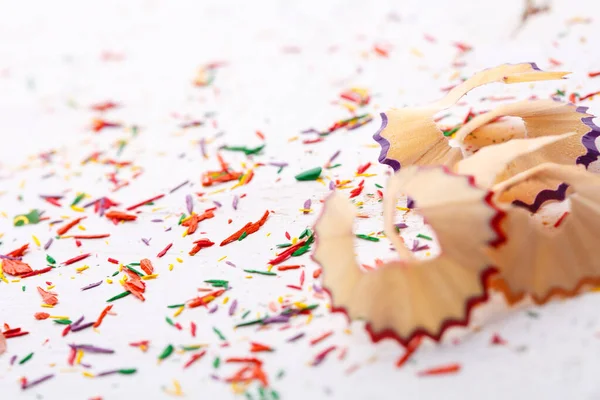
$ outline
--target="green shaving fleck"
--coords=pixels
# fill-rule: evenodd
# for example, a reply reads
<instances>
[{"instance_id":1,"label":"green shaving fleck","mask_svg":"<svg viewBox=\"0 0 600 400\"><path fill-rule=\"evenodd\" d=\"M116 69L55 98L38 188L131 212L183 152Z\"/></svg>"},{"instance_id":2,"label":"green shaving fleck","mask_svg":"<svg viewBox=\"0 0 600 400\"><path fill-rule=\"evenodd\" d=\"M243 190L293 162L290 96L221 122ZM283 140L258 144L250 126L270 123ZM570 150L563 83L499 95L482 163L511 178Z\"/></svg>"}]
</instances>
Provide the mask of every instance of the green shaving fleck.
<instances>
[{"instance_id":1,"label":"green shaving fleck","mask_svg":"<svg viewBox=\"0 0 600 400\"><path fill-rule=\"evenodd\" d=\"M431 242L432 238L426 235L420 234L420 233L415 237L424 239L429 240L430 240Z\"/></svg>"},{"instance_id":2,"label":"green shaving fleck","mask_svg":"<svg viewBox=\"0 0 600 400\"><path fill-rule=\"evenodd\" d=\"M380 240L379 238L363 234L356 234L356 237L362 239L375 242L379 242Z\"/></svg>"},{"instance_id":3,"label":"green shaving fleck","mask_svg":"<svg viewBox=\"0 0 600 400\"><path fill-rule=\"evenodd\" d=\"M316 167L311 169L304 171L300 173L295 176L295 179L299 181L312 181L317 180L320 176L322 171L322 167Z\"/></svg>"}]
</instances>

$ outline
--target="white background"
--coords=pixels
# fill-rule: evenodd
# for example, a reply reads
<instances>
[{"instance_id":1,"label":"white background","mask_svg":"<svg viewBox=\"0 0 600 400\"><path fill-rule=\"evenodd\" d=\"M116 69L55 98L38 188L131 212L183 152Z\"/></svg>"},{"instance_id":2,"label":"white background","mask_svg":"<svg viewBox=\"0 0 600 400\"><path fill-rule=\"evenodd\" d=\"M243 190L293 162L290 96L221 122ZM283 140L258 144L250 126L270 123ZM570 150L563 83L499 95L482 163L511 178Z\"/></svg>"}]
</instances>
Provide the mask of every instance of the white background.
<instances>
[{"instance_id":1,"label":"white background","mask_svg":"<svg viewBox=\"0 0 600 400\"><path fill-rule=\"evenodd\" d=\"M393 342L370 343L359 322L347 333L343 316L331 314L310 289L315 264L304 256L307 283L302 293L287 288L286 284L298 284L298 271L287 271L276 278L256 276L249 280L240 268L263 269L288 230L294 236L313 223L328 189L317 182L297 183L292 177L298 172L324 163L339 148L342 167L326 175L334 179L351 179L357 166L378 159L371 137L380 124L378 113L389 107L423 103L441 96L440 88L456 83L455 70L462 76L500 63L534 61L542 68L550 68L549 57L564 63L560 68L574 72L568 81L525 87L493 88L527 97L533 92L546 97L556 89L585 93L600 90L600 78L587 79L587 72L600 69L597 24L568 24L573 17L597 17L596 1L553 1L551 13L537 16L517 33L523 1L351 1L99 1L1 1L0 10L0 210L9 216L0 220L4 254L37 235L43 242L53 235L46 224L13 229L12 216L40 206L56 217L76 214L69 210L58 211L39 200L38 195L67 191L66 202L83 190L95 197L108 194L105 166L80 167L77 163L98 148L114 153L113 142L127 136L123 130L107 130L95 135L87 129L94 115L88 105L110 99L124 105L105 118L142 127L139 137L130 143L121 159L132 159L146 170L142 177L110 197L129 205L171 188L187 179L194 183L161 201L162 210L141 215L138 222L116 227L91 215L84 224L89 232L113 232L109 246L102 241L84 243L84 250L93 252L89 270L77 275L71 266L24 283L0 284L0 321L31 331L30 336L9 340L9 351L0 358L0 398L161 398L169 396L162 391L177 378L188 398L217 399L236 398L230 386L209 376L230 377L237 367L228 365L212 370L213 358L248 355L248 340L268 344L277 351L261 355L272 386L285 399L481 399L600 399L600 343L598 319L599 296L595 293L537 308L506 309L499 299L476 312L476 326L450 333L461 341L424 346L402 370L393 366L404 351ZM187 257L191 242L174 223L185 209L184 195L203 190L199 184L201 172L218 167L214 155L219 144L258 146L257 129L267 136L266 152L254 161L289 161L278 183L274 167L257 168L253 183L233 193L247 193L236 212L231 207L232 191L195 202L196 211L212 206L212 199L224 204L216 218L202 223L199 229L216 243L247 222L257 220L266 208L276 211L262 230L240 243L202 250L195 258ZM94 320L109 297L120 292L117 282L82 293L78 289L115 271L107 256L129 262L151 257L160 276L149 283L143 305L131 297L115 302L116 316L108 316L97 334L90 330L63 338L53 321L34 321L33 314L42 310L35 287L51 280L61 302L51 313ZM164 306L192 298L203 279L229 279L232 298L240 302L236 315L230 318L224 305L214 315L200 309L187 310L177 319L187 328L192 319L200 326L197 340L165 324L164 317L173 313ZM309 127L324 128L349 114L334 102L341 91L352 86L368 87L374 98L367 110L376 115L374 122L356 131L337 132L315 146L287 141ZM321 304L310 325L303 316L293 320L290 330L244 328L232 330L245 309L264 316L269 304L285 294L295 300ZM68 342L114 348L116 355L85 355L93 373L115 368L138 368L138 375L85 379L82 367L67 368ZM181 369L189 355L175 355L158 366L155 358L167 344L209 343L208 355L187 371ZM212 61L226 61L210 88L195 88L191 83L199 66ZM359 254L363 262L394 257L385 243L360 243ZM357 225L357 232L380 231L379 203L362 195L371 218ZM454 362L463 365L460 374L419 379L418 370ZM201 120L206 112L216 112L217 125L181 131L182 115ZM318 367L308 365L315 354L332 344L348 349L345 360L338 360L339 348ZM60 262L79 253L73 243L55 243L48 252ZM19 377L35 378L56 372L55 379L21 393ZM52 148L58 151L54 164L44 166L26 157ZM375 193L374 183L385 184L385 168L373 166L365 193ZM210 159L201 158L197 140L213 138L219 131L226 134L209 145ZM43 268L45 253L34 247L25 259L35 268ZM11 355L21 358L33 350L36 356L24 366L8 366ZM375 43L391 46L389 58L377 57L372 50ZM315 347L307 341L331 329L335 335ZM148 339L152 348L145 354L127 343ZM221 348L211 327L219 327L231 344ZM159 260L152 257L172 240L176 243L168 256ZM456 40L470 44L474 50L457 58ZM306 216L297 211L311 197L315 212ZM103 52L124 54L123 61L102 61ZM490 346L492 334L499 333L509 345ZM411 219L408 238L424 231ZM481 92L469 97L480 110L494 104L478 104ZM302 331L307 336L290 345L285 340ZM246 157L227 154L236 169ZM217 260L224 255L238 266L234 269ZM139 237L152 237L150 249L140 242ZM54 170L57 177L42 181L41 176ZM424 33L436 37L436 44L424 40ZM589 100L585 102L597 115L600 110ZM466 64L460 69L451 66L455 59ZM344 372L355 364L360 368L350 375ZM163 224L150 223L152 218L166 218ZM297 53L284 52L285 47L299 48ZM525 310L534 310L539 317L533 319ZM256 384L248 388L257 399Z\"/></svg>"}]
</instances>

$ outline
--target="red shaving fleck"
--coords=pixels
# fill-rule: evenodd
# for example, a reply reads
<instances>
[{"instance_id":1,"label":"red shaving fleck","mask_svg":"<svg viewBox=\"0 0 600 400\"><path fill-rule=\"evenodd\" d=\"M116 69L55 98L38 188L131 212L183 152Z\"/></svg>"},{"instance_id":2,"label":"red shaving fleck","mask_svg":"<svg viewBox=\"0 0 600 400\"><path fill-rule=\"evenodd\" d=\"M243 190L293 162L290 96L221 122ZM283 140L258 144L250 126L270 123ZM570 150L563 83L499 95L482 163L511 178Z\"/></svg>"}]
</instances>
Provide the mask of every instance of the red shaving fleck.
<instances>
[{"instance_id":1,"label":"red shaving fleck","mask_svg":"<svg viewBox=\"0 0 600 400\"><path fill-rule=\"evenodd\" d=\"M555 222L554 227L556 228L560 226L561 224L565 219L568 216L569 212L564 212L559 219Z\"/></svg>"},{"instance_id":2,"label":"red shaving fleck","mask_svg":"<svg viewBox=\"0 0 600 400\"><path fill-rule=\"evenodd\" d=\"M462 365L455 363L451 364L445 365L444 366L436 367L424 370L417 373L418 376L430 376L450 374L456 373L460 371Z\"/></svg>"},{"instance_id":3,"label":"red shaving fleck","mask_svg":"<svg viewBox=\"0 0 600 400\"><path fill-rule=\"evenodd\" d=\"M102 311L98 318L96 322L94 323L93 328L96 328L100 326L103 320L110 310L112 309L113 305L109 305Z\"/></svg>"},{"instance_id":4,"label":"red shaving fleck","mask_svg":"<svg viewBox=\"0 0 600 400\"><path fill-rule=\"evenodd\" d=\"M72 366L74 365L74 362L77 354L77 350L73 347L71 347L68 359L68 364Z\"/></svg>"},{"instance_id":5,"label":"red shaving fleck","mask_svg":"<svg viewBox=\"0 0 600 400\"><path fill-rule=\"evenodd\" d=\"M66 326L63 330L61 334L63 338L64 337L68 335L68 334L71 330L71 324L70 324Z\"/></svg>"},{"instance_id":6,"label":"red shaving fleck","mask_svg":"<svg viewBox=\"0 0 600 400\"><path fill-rule=\"evenodd\" d=\"M45 291L45 290L40 287L37 287L38 292L41 296L45 304L51 305L53 306L57 304L58 304L58 299L56 295L50 292Z\"/></svg>"},{"instance_id":7,"label":"red shaving fleck","mask_svg":"<svg viewBox=\"0 0 600 400\"><path fill-rule=\"evenodd\" d=\"M598 72L589 72L588 75L590 78L594 78L595 77L600 76L600 71L596 71Z\"/></svg>"},{"instance_id":8,"label":"red shaving fleck","mask_svg":"<svg viewBox=\"0 0 600 400\"><path fill-rule=\"evenodd\" d=\"M473 47L465 43L460 42L456 42L452 44L457 48L463 53L471 51L473 48Z\"/></svg>"},{"instance_id":9,"label":"red shaving fleck","mask_svg":"<svg viewBox=\"0 0 600 400\"><path fill-rule=\"evenodd\" d=\"M358 186L357 188L353 189L350 193L349 199L350 198L354 198L361 194L362 190L363 190L364 186Z\"/></svg>"},{"instance_id":10,"label":"red shaving fleck","mask_svg":"<svg viewBox=\"0 0 600 400\"><path fill-rule=\"evenodd\" d=\"M19 277L24 278L43 274L48 272L52 270L54 268L50 267L45 268L40 270L34 270L28 273L24 274Z\"/></svg>"},{"instance_id":11,"label":"red shaving fleck","mask_svg":"<svg viewBox=\"0 0 600 400\"><path fill-rule=\"evenodd\" d=\"M104 102L103 102L91 105L90 108L95 111L98 111L103 112L112 109L116 108L120 105L111 101L106 101Z\"/></svg>"},{"instance_id":12,"label":"red shaving fleck","mask_svg":"<svg viewBox=\"0 0 600 400\"><path fill-rule=\"evenodd\" d=\"M410 341L408 346L407 346L405 354L397 361L396 366L396 367L400 368L401 367L409 360L412 355L418 348L421 342L421 337L417 337Z\"/></svg>"},{"instance_id":13,"label":"red shaving fleck","mask_svg":"<svg viewBox=\"0 0 600 400\"><path fill-rule=\"evenodd\" d=\"M140 266L143 271L148 275L150 275L153 273L154 269L154 268L150 260L148 259L142 259L140 262Z\"/></svg>"},{"instance_id":14,"label":"red shaving fleck","mask_svg":"<svg viewBox=\"0 0 600 400\"><path fill-rule=\"evenodd\" d=\"M269 346L254 342L250 342L251 346L250 352L262 352L267 351L269 352L274 350L270 347Z\"/></svg>"},{"instance_id":15,"label":"red shaving fleck","mask_svg":"<svg viewBox=\"0 0 600 400\"><path fill-rule=\"evenodd\" d=\"M254 223L248 222L243 228L236 232L232 235L221 242L220 246L226 245L239 239L245 231L247 237L248 235L257 232L259 228L264 225L269 215L268 209L261 218L260 220Z\"/></svg>"},{"instance_id":16,"label":"red shaving fleck","mask_svg":"<svg viewBox=\"0 0 600 400\"><path fill-rule=\"evenodd\" d=\"M157 254L157 258L160 258L164 256L171 247L172 247L173 243L170 243L161 251Z\"/></svg>"},{"instance_id":17,"label":"red shaving fleck","mask_svg":"<svg viewBox=\"0 0 600 400\"><path fill-rule=\"evenodd\" d=\"M34 314L35 319L38 320L45 320L45 319L49 318L50 314L43 312L38 312Z\"/></svg>"},{"instance_id":18,"label":"red shaving fleck","mask_svg":"<svg viewBox=\"0 0 600 400\"><path fill-rule=\"evenodd\" d=\"M5 273L9 275L16 276L24 276L27 274L32 272L32 268L27 264L21 261L15 260L4 259L2 262L2 266L1 270Z\"/></svg>"},{"instance_id":19,"label":"red shaving fleck","mask_svg":"<svg viewBox=\"0 0 600 400\"><path fill-rule=\"evenodd\" d=\"M185 369L192 365L192 364L200 359L206 354L206 350L201 351L203 352L197 353L192 355L190 360L186 363L185 363L183 368Z\"/></svg>"},{"instance_id":20,"label":"red shaving fleck","mask_svg":"<svg viewBox=\"0 0 600 400\"><path fill-rule=\"evenodd\" d=\"M61 236L68 232L70 229L76 225L81 221L87 217L80 217L66 224L59 229L57 231L57 235L59 235Z\"/></svg>"},{"instance_id":21,"label":"red shaving fleck","mask_svg":"<svg viewBox=\"0 0 600 400\"><path fill-rule=\"evenodd\" d=\"M152 202L161 198L165 196L164 194L160 194L144 201L138 203L126 208L127 211L131 211L144 205L148 203Z\"/></svg>"},{"instance_id":22,"label":"red shaving fleck","mask_svg":"<svg viewBox=\"0 0 600 400\"><path fill-rule=\"evenodd\" d=\"M85 253L67 260L68 261L63 262L62 264L66 266L82 260L90 256L92 254L90 253Z\"/></svg>"},{"instance_id":23,"label":"red shaving fleck","mask_svg":"<svg viewBox=\"0 0 600 400\"><path fill-rule=\"evenodd\" d=\"M549 58L549 62L554 66L558 66L562 65L562 62L559 61L553 58Z\"/></svg>"},{"instance_id":24,"label":"red shaving fleck","mask_svg":"<svg viewBox=\"0 0 600 400\"><path fill-rule=\"evenodd\" d=\"M579 101L581 101L585 100L589 98L591 98L596 95L600 94L600 91L596 91L583 96L579 98Z\"/></svg>"},{"instance_id":25,"label":"red shaving fleck","mask_svg":"<svg viewBox=\"0 0 600 400\"><path fill-rule=\"evenodd\" d=\"M264 135L261 131L256 131L256 135L262 140L265 140L265 136Z\"/></svg>"},{"instance_id":26,"label":"red shaving fleck","mask_svg":"<svg viewBox=\"0 0 600 400\"><path fill-rule=\"evenodd\" d=\"M25 244L19 248L14 250L9 253L6 254L6 256L13 257L20 257L24 256L24 255L28 249L29 244Z\"/></svg>"},{"instance_id":27,"label":"red shaving fleck","mask_svg":"<svg viewBox=\"0 0 600 400\"><path fill-rule=\"evenodd\" d=\"M191 320L190 327L192 337L196 337L196 332L197 328L196 324L192 321Z\"/></svg>"},{"instance_id":28,"label":"red shaving fleck","mask_svg":"<svg viewBox=\"0 0 600 400\"><path fill-rule=\"evenodd\" d=\"M290 234L286 231L285 234L285 236L289 241L291 238Z\"/></svg>"},{"instance_id":29,"label":"red shaving fleck","mask_svg":"<svg viewBox=\"0 0 600 400\"><path fill-rule=\"evenodd\" d=\"M109 219L113 220L114 222L123 221L133 221L137 219L137 217L138 216L129 214L119 211L113 211L106 212L105 216Z\"/></svg>"},{"instance_id":30,"label":"red shaving fleck","mask_svg":"<svg viewBox=\"0 0 600 400\"><path fill-rule=\"evenodd\" d=\"M377 55L384 57L388 57L389 55L389 50L380 45L375 45L373 49Z\"/></svg>"},{"instance_id":31,"label":"red shaving fleck","mask_svg":"<svg viewBox=\"0 0 600 400\"><path fill-rule=\"evenodd\" d=\"M424 34L424 36L425 40L426 40L432 43L436 43L436 39L432 36L428 34Z\"/></svg>"},{"instance_id":32,"label":"red shaving fleck","mask_svg":"<svg viewBox=\"0 0 600 400\"><path fill-rule=\"evenodd\" d=\"M192 235L197 229L198 223L207 219L215 218L213 213L214 209L208 209L210 210L205 210L203 214L193 214L180 225L187 227L187 235Z\"/></svg>"},{"instance_id":33,"label":"red shaving fleck","mask_svg":"<svg viewBox=\"0 0 600 400\"><path fill-rule=\"evenodd\" d=\"M98 132L99 132L105 128L114 128L121 127L121 123L111 122L101 119L93 119L91 126L92 130L97 133Z\"/></svg>"},{"instance_id":34,"label":"red shaving fleck","mask_svg":"<svg viewBox=\"0 0 600 400\"><path fill-rule=\"evenodd\" d=\"M310 341L310 345L315 345L319 343L327 338L333 334L333 331L329 331L318 337Z\"/></svg>"},{"instance_id":35,"label":"red shaving fleck","mask_svg":"<svg viewBox=\"0 0 600 400\"><path fill-rule=\"evenodd\" d=\"M319 278L320 274L321 276L322 271L322 270L323 269L319 268L314 271L313 272L313 278Z\"/></svg>"},{"instance_id":36,"label":"red shaving fleck","mask_svg":"<svg viewBox=\"0 0 600 400\"><path fill-rule=\"evenodd\" d=\"M287 265L285 266L280 266L278 267L278 271L284 271L288 270L297 269L301 267L300 265Z\"/></svg>"},{"instance_id":37,"label":"red shaving fleck","mask_svg":"<svg viewBox=\"0 0 600 400\"><path fill-rule=\"evenodd\" d=\"M358 174L358 175L362 174L371 166L371 162L369 162L364 165L358 167L356 174Z\"/></svg>"},{"instance_id":38,"label":"red shaving fleck","mask_svg":"<svg viewBox=\"0 0 600 400\"><path fill-rule=\"evenodd\" d=\"M213 246L214 244L215 243L206 238L204 238L194 242L194 246L190 251L188 255L193 256L198 253L201 249Z\"/></svg>"},{"instance_id":39,"label":"red shaving fleck","mask_svg":"<svg viewBox=\"0 0 600 400\"><path fill-rule=\"evenodd\" d=\"M119 261L115 259L109 257L107 260L109 262L115 264L119 264Z\"/></svg>"},{"instance_id":40,"label":"red shaving fleck","mask_svg":"<svg viewBox=\"0 0 600 400\"><path fill-rule=\"evenodd\" d=\"M188 308L195 308L201 306L205 306L225 292L226 291L222 289L210 293L206 295L201 297L197 297L193 299L188 302Z\"/></svg>"},{"instance_id":41,"label":"red shaving fleck","mask_svg":"<svg viewBox=\"0 0 600 400\"><path fill-rule=\"evenodd\" d=\"M491 344L494 345L505 345L508 343L497 333L493 335L491 339Z\"/></svg>"},{"instance_id":42,"label":"red shaving fleck","mask_svg":"<svg viewBox=\"0 0 600 400\"><path fill-rule=\"evenodd\" d=\"M44 200L53 205L58 207L62 207L62 206L58 200L57 198L49 197L45 197Z\"/></svg>"},{"instance_id":43,"label":"red shaving fleck","mask_svg":"<svg viewBox=\"0 0 600 400\"><path fill-rule=\"evenodd\" d=\"M298 249L304 245L305 242L305 238L294 245L288 248L279 254L278 253L277 257L269 261L270 266L271 265L276 265L286 260L291 257L292 253L293 253Z\"/></svg>"}]
</instances>

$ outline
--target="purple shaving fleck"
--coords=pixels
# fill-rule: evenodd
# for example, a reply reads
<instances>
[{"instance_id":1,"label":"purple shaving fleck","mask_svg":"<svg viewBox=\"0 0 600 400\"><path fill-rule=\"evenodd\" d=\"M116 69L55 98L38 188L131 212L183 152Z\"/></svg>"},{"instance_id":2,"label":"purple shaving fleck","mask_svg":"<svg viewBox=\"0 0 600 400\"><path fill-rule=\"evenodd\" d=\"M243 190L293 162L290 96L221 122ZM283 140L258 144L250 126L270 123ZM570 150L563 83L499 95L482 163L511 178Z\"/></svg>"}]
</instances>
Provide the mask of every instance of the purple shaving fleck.
<instances>
[{"instance_id":1,"label":"purple shaving fleck","mask_svg":"<svg viewBox=\"0 0 600 400\"><path fill-rule=\"evenodd\" d=\"M232 316L235 312L237 308L238 302L237 300L234 300L230 306L229 311L229 316Z\"/></svg>"},{"instance_id":2,"label":"purple shaving fleck","mask_svg":"<svg viewBox=\"0 0 600 400\"><path fill-rule=\"evenodd\" d=\"M96 282L83 287L81 290L82 291L88 290L96 287L102 284L103 280Z\"/></svg>"},{"instance_id":3,"label":"purple shaving fleck","mask_svg":"<svg viewBox=\"0 0 600 400\"><path fill-rule=\"evenodd\" d=\"M329 189L331 190L335 190L335 183L332 181L330 181L329 184Z\"/></svg>"},{"instance_id":4,"label":"purple shaving fleck","mask_svg":"<svg viewBox=\"0 0 600 400\"><path fill-rule=\"evenodd\" d=\"M397 229L402 229L409 228L407 227L409 226L404 223L398 223L394 225Z\"/></svg>"},{"instance_id":5,"label":"purple shaving fleck","mask_svg":"<svg viewBox=\"0 0 600 400\"><path fill-rule=\"evenodd\" d=\"M206 148L206 140L205 138L201 138L200 141L200 149L203 157L207 158L208 156Z\"/></svg>"},{"instance_id":6,"label":"purple shaving fleck","mask_svg":"<svg viewBox=\"0 0 600 400\"><path fill-rule=\"evenodd\" d=\"M288 322L290 318L289 315L277 315L279 316L268 317L270 318L265 318L262 322L263 324L276 323L286 323Z\"/></svg>"},{"instance_id":7,"label":"purple shaving fleck","mask_svg":"<svg viewBox=\"0 0 600 400\"><path fill-rule=\"evenodd\" d=\"M158 223L163 222L163 219L152 219L151 222Z\"/></svg>"},{"instance_id":8,"label":"purple shaving fleck","mask_svg":"<svg viewBox=\"0 0 600 400\"><path fill-rule=\"evenodd\" d=\"M323 291L323 290L320 286L315 283L314 285L313 283L313 290L318 293L322 293Z\"/></svg>"},{"instance_id":9,"label":"purple shaving fleck","mask_svg":"<svg viewBox=\"0 0 600 400\"><path fill-rule=\"evenodd\" d=\"M282 168L283 167L285 167L289 165L287 162L269 162L269 165Z\"/></svg>"},{"instance_id":10,"label":"purple shaving fleck","mask_svg":"<svg viewBox=\"0 0 600 400\"><path fill-rule=\"evenodd\" d=\"M76 327L83 322L84 318L84 316L81 316L80 318L73 323L71 325L72 328L75 328Z\"/></svg>"},{"instance_id":11,"label":"purple shaving fleck","mask_svg":"<svg viewBox=\"0 0 600 400\"><path fill-rule=\"evenodd\" d=\"M103 196L100 200L99 198L99 205L98 212L100 216L102 216L104 215L105 205L105 199Z\"/></svg>"},{"instance_id":12,"label":"purple shaving fleck","mask_svg":"<svg viewBox=\"0 0 600 400\"><path fill-rule=\"evenodd\" d=\"M189 214L192 214L193 210L193 200L191 195L189 194L185 197L187 210Z\"/></svg>"},{"instance_id":13,"label":"purple shaving fleck","mask_svg":"<svg viewBox=\"0 0 600 400\"><path fill-rule=\"evenodd\" d=\"M0 259L6 259L16 261L18 261L22 260L22 257L15 257L3 255L0 254Z\"/></svg>"},{"instance_id":14,"label":"purple shaving fleck","mask_svg":"<svg viewBox=\"0 0 600 400\"><path fill-rule=\"evenodd\" d=\"M50 238L46 243L43 248L45 249L43 250L48 250L48 249L51 245L53 241L53 238Z\"/></svg>"},{"instance_id":15,"label":"purple shaving fleck","mask_svg":"<svg viewBox=\"0 0 600 400\"><path fill-rule=\"evenodd\" d=\"M74 344L70 344L69 346L74 349L77 350L81 350L92 353L103 354L111 354L115 353L115 351L111 349L107 349L85 344L78 345Z\"/></svg>"},{"instance_id":16,"label":"purple shaving fleck","mask_svg":"<svg viewBox=\"0 0 600 400\"><path fill-rule=\"evenodd\" d=\"M169 193L172 193L179 189L188 183L189 183L189 180L187 180L177 186L175 188L171 189Z\"/></svg>"},{"instance_id":17,"label":"purple shaving fleck","mask_svg":"<svg viewBox=\"0 0 600 400\"><path fill-rule=\"evenodd\" d=\"M96 374L96 377L101 377L114 374L119 373L119 371L117 368L116 370L112 370L103 372Z\"/></svg>"},{"instance_id":18,"label":"purple shaving fleck","mask_svg":"<svg viewBox=\"0 0 600 400\"><path fill-rule=\"evenodd\" d=\"M328 162L328 164L332 163L341 153L341 150L339 150L335 152L330 158Z\"/></svg>"},{"instance_id":19,"label":"purple shaving fleck","mask_svg":"<svg viewBox=\"0 0 600 400\"><path fill-rule=\"evenodd\" d=\"M209 314L215 313L217 311L218 307L218 305L214 305L213 308L212 307L209 311L208 310Z\"/></svg>"},{"instance_id":20,"label":"purple shaving fleck","mask_svg":"<svg viewBox=\"0 0 600 400\"><path fill-rule=\"evenodd\" d=\"M236 194L233 199L232 206L234 210L237 210L238 202L239 202L239 198Z\"/></svg>"},{"instance_id":21,"label":"purple shaving fleck","mask_svg":"<svg viewBox=\"0 0 600 400\"><path fill-rule=\"evenodd\" d=\"M300 333L286 340L288 342L293 342L305 336L305 333Z\"/></svg>"},{"instance_id":22,"label":"purple shaving fleck","mask_svg":"<svg viewBox=\"0 0 600 400\"><path fill-rule=\"evenodd\" d=\"M312 203L311 199L308 199L304 202L303 209L307 210L310 209Z\"/></svg>"},{"instance_id":23,"label":"purple shaving fleck","mask_svg":"<svg viewBox=\"0 0 600 400\"><path fill-rule=\"evenodd\" d=\"M149 239L141 238L142 242L148 246L149 246L149 241L150 243L151 238Z\"/></svg>"},{"instance_id":24,"label":"purple shaving fleck","mask_svg":"<svg viewBox=\"0 0 600 400\"><path fill-rule=\"evenodd\" d=\"M232 267L236 267L237 266L233 263L229 261L225 261L226 264L232 266Z\"/></svg>"},{"instance_id":25,"label":"purple shaving fleck","mask_svg":"<svg viewBox=\"0 0 600 400\"><path fill-rule=\"evenodd\" d=\"M9 364L12 366L15 362L17 358L17 355L13 355L10 360Z\"/></svg>"},{"instance_id":26,"label":"purple shaving fleck","mask_svg":"<svg viewBox=\"0 0 600 400\"><path fill-rule=\"evenodd\" d=\"M56 375L52 374L51 374L44 376L36 380L29 382L26 383L21 385L22 390L25 390L44 382L54 377Z\"/></svg>"},{"instance_id":27,"label":"purple shaving fleck","mask_svg":"<svg viewBox=\"0 0 600 400\"><path fill-rule=\"evenodd\" d=\"M213 203L218 207L222 207L222 204L219 202L215 200L213 200Z\"/></svg>"},{"instance_id":28,"label":"purple shaving fleck","mask_svg":"<svg viewBox=\"0 0 600 400\"><path fill-rule=\"evenodd\" d=\"M90 322L76 326L71 328L71 332L77 332L88 328L94 325L96 323L93 321L91 322Z\"/></svg>"},{"instance_id":29,"label":"purple shaving fleck","mask_svg":"<svg viewBox=\"0 0 600 400\"><path fill-rule=\"evenodd\" d=\"M165 232L171 231L172 227L168 227L170 228L165 229Z\"/></svg>"}]
</instances>

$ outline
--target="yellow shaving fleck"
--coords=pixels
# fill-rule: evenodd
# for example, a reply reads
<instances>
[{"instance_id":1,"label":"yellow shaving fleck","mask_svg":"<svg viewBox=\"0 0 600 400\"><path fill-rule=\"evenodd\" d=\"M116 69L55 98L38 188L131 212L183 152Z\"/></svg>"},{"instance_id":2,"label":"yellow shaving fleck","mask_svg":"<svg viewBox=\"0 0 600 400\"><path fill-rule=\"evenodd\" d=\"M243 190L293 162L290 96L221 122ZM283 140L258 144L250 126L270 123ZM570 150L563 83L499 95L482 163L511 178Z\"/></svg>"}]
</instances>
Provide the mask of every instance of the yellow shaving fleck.
<instances>
[{"instance_id":1,"label":"yellow shaving fleck","mask_svg":"<svg viewBox=\"0 0 600 400\"><path fill-rule=\"evenodd\" d=\"M227 259L227 255L226 255L222 257L217 260L219 262L225 259L226 257Z\"/></svg>"},{"instance_id":2,"label":"yellow shaving fleck","mask_svg":"<svg viewBox=\"0 0 600 400\"><path fill-rule=\"evenodd\" d=\"M39 239L34 235L32 235L32 238L35 243L39 248L41 244L40 243Z\"/></svg>"},{"instance_id":3,"label":"yellow shaving fleck","mask_svg":"<svg viewBox=\"0 0 600 400\"><path fill-rule=\"evenodd\" d=\"M76 360L76 364L80 364L83 357L84 353L82 350L78 350L77 353Z\"/></svg>"},{"instance_id":4,"label":"yellow shaving fleck","mask_svg":"<svg viewBox=\"0 0 600 400\"><path fill-rule=\"evenodd\" d=\"M227 304L228 300L229 302L229 297L225 297L223 301L223 305Z\"/></svg>"},{"instance_id":5,"label":"yellow shaving fleck","mask_svg":"<svg viewBox=\"0 0 600 400\"><path fill-rule=\"evenodd\" d=\"M48 286L46 290L52 290L55 286L56 285L52 285Z\"/></svg>"},{"instance_id":6,"label":"yellow shaving fleck","mask_svg":"<svg viewBox=\"0 0 600 400\"><path fill-rule=\"evenodd\" d=\"M183 261L181 258L177 257L176 260L180 263L184 262Z\"/></svg>"},{"instance_id":7,"label":"yellow shaving fleck","mask_svg":"<svg viewBox=\"0 0 600 400\"><path fill-rule=\"evenodd\" d=\"M74 205L72 205L71 208L73 211L80 212L84 212L85 210L81 207Z\"/></svg>"},{"instance_id":8,"label":"yellow shaving fleck","mask_svg":"<svg viewBox=\"0 0 600 400\"><path fill-rule=\"evenodd\" d=\"M94 378L96 376L91 373L86 371L82 372L82 374L84 377L90 378Z\"/></svg>"},{"instance_id":9,"label":"yellow shaving fleck","mask_svg":"<svg viewBox=\"0 0 600 400\"><path fill-rule=\"evenodd\" d=\"M67 316L50 316L47 318L56 319L69 319L69 317Z\"/></svg>"},{"instance_id":10,"label":"yellow shaving fleck","mask_svg":"<svg viewBox=\"0 0 600 400\"><path fill-rule=\"evenodd\" d=\"M112 284L113 282L113 280L108 278L107 278L106 282L109 284Z\"/></svg>"},{"instance_id":11,"label":"yellow shaving fleck","mask_svg":"<svg viewBox=\"0 0 600 400\"><path fill-rule=\"evenodd\" d=\"M186 306L182 306L178 308L176 312L175 312L173 316L176 317L180 315L183 311L185 307Z\"/></svg>"},{"instance_id":12,"label":"yellow shaving fleck","mask_svg":"<svg viewBox=\"0 0 600 400\"><path fill-rule=\"evenodd\" d=\"M404 211L410 211L410 209L409 208L397 206L396 208L399 210Z\"/></svg>"},{"instance_id":13,"label":"yellow shaving fleck","mask_svg":"<svg viewBox=\"0 0 600 400\"><path fill-rule=\"evenodd\" d=\"M41 304L41 307L46 308L54 308L54 306L47 304Z\"/></svg>"},{"instance_id":14,"label":"yellow shaving fleck","mask_svg":"<svg viewBox=\"0 0 600 400\"><path fill-rule=\"evenodd\" d=\"M169 264L169 271L172 271L174 266L173 264Z\"/></svg>"},{"instance_id":15,"label":"yellow shaving fleck","mask_svg":"<svg viewBox=\"0 0 600 400\"><path fill-rule=\"evenodd\" d=\"M82 225L78 225L78 229L84 231L87 229Z\"/></svg>"},{"instance_id":16,"label":"yellow shaving fleck","mask_svg":"<svg viewBox=\"0 0 600 400\"><path fill-rule=\"evenodd\" d=\"M76 269L77 273L78 271L79 273L84 271L88 269L89 267L88 265L84 265L84 266L77 268Z\"/></svg>"},{"instance_id":17,"label":"yellow shaving fleck","mask_svg":"<svg viewBox=\"0 0 600 400\"><path fill-rule=\"evenodd\" d=\"M150 275L146 275L141 277L142 280L149 280L154 279L159 276L157 275L159 274L152 274Z\"/></svg>"}]
</instances>

